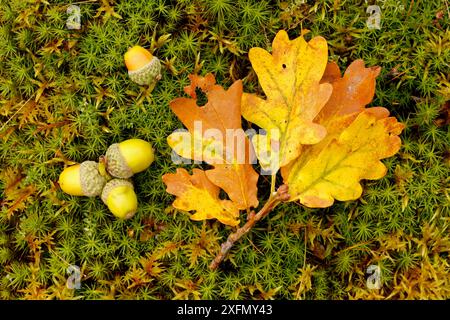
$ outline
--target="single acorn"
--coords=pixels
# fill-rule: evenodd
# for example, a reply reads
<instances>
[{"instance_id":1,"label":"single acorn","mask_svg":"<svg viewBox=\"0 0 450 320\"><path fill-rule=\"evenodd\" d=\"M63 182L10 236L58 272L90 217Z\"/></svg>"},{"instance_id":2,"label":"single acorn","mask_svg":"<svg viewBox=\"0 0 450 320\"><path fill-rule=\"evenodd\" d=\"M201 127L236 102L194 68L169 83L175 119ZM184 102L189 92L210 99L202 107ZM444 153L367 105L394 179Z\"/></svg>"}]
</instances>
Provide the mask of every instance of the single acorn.
<instances>
[{"instance_id":1,"label":"single acorn","mask_svg":"<svg viewBox=\"0 0 450 320\"><path fill-rule=\"evenodd\" d=\"M106 179L99 172L99 163L92 161L85 161L85 162L68 167L61 172L58 182L61 188L65 193L76 196L85 196L92 197L100 195L106 183Z\"/></svg>"},{"instance_id":2,"label":"single acorn","mask_svg":"<svg viewBox=\"0 0 450 320\"><path fill-rule=\"evenodd\" d=\"M112 213L117 217L121 219L128 219L134 216L137 210L138 204L137 197L134 191L134 188L132 183L126 180L120 179L113 179L106 184L104 188L101 196L102 200L107 206Z\"/></svg>"},{"instance_id":3,"label":"single acorn","mask_svg":"<svg viewBox=\"0 0 450 320\"><path fill-rule=\"evenodd\" d=\"M130 139L120 143L112 144L108 149L105 156L107 171L113 176L117 178L128 179L136 173L146 170L154 160L154 152L151 144L146 141L139 139Z\"/></svg>"},{"instance_id":4,"label":"single acorn","mask_svg":"<svg viewBox=\"0 0 450 320\"><path fill-rule=\"evenodd\" d=\"M133 47L128 49L124 56L125 63L131 80L141 85L149 85L154 84L161 79L161 64L159 59L151 54L147 49L137 45Z\"/></svg>"}]
</instances>

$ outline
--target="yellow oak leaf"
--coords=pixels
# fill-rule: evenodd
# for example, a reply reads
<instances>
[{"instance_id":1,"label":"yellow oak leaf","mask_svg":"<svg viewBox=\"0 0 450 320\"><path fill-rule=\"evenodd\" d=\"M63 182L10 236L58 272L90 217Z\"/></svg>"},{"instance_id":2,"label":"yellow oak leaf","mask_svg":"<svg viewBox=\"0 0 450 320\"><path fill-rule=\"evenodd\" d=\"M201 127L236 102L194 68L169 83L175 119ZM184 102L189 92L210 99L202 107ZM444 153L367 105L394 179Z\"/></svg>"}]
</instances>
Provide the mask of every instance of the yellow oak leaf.
<instances>
[{"instance_id":1,"label":"yellow oak leaf","mask_svg":"<svg viewBox=\"0 0 450 320\"><path fill-rule=\"evenodd\" d=\"M313 122L314 120L330 97L333 87L328 83L319 83L327 65L327 41L321 37L315 37L307 43L302 36L290 41L286 31L279 31L274 39L272 54L261 48L252 48L249 53L250 60L259 80L261 86L267 98L264 99L253 94L244 93L242 100L242 114L244 118L260 127L266 131L268 140L276 141L277 150L269 150L270 144L266 144L266 149L262 143L256 148L258 159L264 159L264 153L270 154L274 152L279 152L279 166L284 166L299 156L303 145L319 143L326 136L326 129L321 125ZM260 139L256 134L253 138L254 145L259 143L255 140ZM268 164L272 168L277 166Z\"/></svg>"},{"instance_id":2,"label":"yellow oak leaf","mask_svg":"<svg viewBox=\"0 0 450 320\"><path fill-rule=\"evenodd\" d=\"M393 117L389 117L388 109L377 107L365 109L365 105L372 101L375 90L375 79L379 72L379 68L365 68L362 60L357 60L350 65L342 78L336 65L329 64L324 75L323 81L330 81L333 86L333 95L315 120L327 129L327 137L316 145L306 146L299 157L281 170L284 180L288 184L291 197L290 201L298 200L303 204L309 207L327 207L332 205L335 199L342 201L358 199L362 194L361 179L381 179L386 173L387 169L380 160L394 155L399 150L401 141L398 136L405 127Z\"/></svg>"},{"instance_id":3,"label":"yellow oak leaf","mask_svg":"<svg viewBox=\"0 0 450 320\"><path fill-rule=\"evenodd\" d=\"M226 160L222 152L224 147L221 139L214 139L214 137L208 137L202 136L201 132L195 130L193 134L187 131L178 131L171 134L167 139L168 143L176 154L184 158L194 160L200 163L204 161L210 164L223 164Z\"/></svg>"},{"instance_id":4,"label":"yellow oak leaf","mask_svg":"<svg viewBox=\"0 0 450 320\"><path fill-rule=\"evenodd\" d=\"M386 173L386 168L380 160L392 156L399 150L401 142L398 136L404 127L392 117L378 119L369 112L361 112L349 127L340 134L338 139L334 139L327 144L321 144L310 147L315 151L300 157L289 169L287 180L291 201L298 200L303 204L309 207L327 207L332 205L335 199L342 201L358 199L361 195L362 188L359 182L362 179L381 179Z\"/></svg>"},{"instance_id":5,"label":"yellow oak leaf","mask_svg":"<svg viewBox=\"0 0 450 320\"><path fill-rule=\"evenodd\" d=\"M242 81L236 81L226 90L215 83L215 78L211 73L203 77L195 75L190 76L191 84L185 88L185 92L191 96L190 98L177 98L170 103L170 107L187 128L189 132L175 132L168 137L168 143L177 154L185 158L205 162L213 166L213 169L205 171L207 178L213 183L225 191L238 208L242 210L258 206L257 191L257 181L259 176L252 167L252 149L244 131L241 126L241 113ZM201 89L206 95L208 102L203 106L198 106L196 99L197 98L196 89Z\"/></svg>"},{"instance_id":6,"label":"yellow oak leaf","mask_svg":"<svg viewBox=\"0 0 450 320\"><path fill-rule=\"evenodd\" d=\"M229 200L223 200L219 199L220 188L213 184L206 176L204 171L199 169L193 169L193 174L191 175L184 169L178 168L176 173L166 174L162 178L167 187L166 191L171 194L178 196L174 202L172 206L180 210L191 211L196 211L191 216L191 220L202 220L215 218L226 225L235 226L239 224L239 210L233 202Z\"/></svg>"}]
</instances>

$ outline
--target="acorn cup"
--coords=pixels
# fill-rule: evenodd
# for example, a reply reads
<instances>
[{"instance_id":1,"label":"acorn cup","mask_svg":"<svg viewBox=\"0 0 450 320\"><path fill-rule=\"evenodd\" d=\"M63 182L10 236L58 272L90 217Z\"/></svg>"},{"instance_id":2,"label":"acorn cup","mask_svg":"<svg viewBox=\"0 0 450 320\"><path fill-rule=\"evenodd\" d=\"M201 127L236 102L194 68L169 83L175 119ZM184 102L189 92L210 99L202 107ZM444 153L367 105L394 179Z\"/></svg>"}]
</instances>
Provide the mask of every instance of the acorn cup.
<instances>
[{"instance_id":1,"label":"acorn cup","mask_svg":"<svg viewBox=\"0 0 450 320\"><path fill-rule=\"evenodd\" d=\"M113 179L108 182L105 186L102 193L101 198L102 200L107 206L113 215L121 219L128 219L134 216L136 212L138 207L138 203L136 193L135 195L133 184L127 180L119 179Z\"/></svg>"},{"instance_id":2,"label":"acorn cup","mask_svg":"<svg viewBox=\"0 0 450 320\"><path fill-rule=\"evenodd\" d=\"M85 196L92 197L100 195L106 183L106 179L99 173L99 163L92 161L85 161L85 162L68 167L61 172L58 182L62 190L66 193L75 196Z\"/></svg>"},{"instance_id":3,"label":"acorn cup","mask_svg":"<svg viewBox=\"0 0 450 320\"><path fill-rule=\"evenodd\" d=\"M130 139L119 143L112 144L108 149L105 156L106 167L109 174L117 178L127 179L131 177L136 173L146 170L154 160L154 152L150 143L140 139Z\"/></svg>"},{"instance_id":4,"label":"acorn cup","mask_svg":"<svg viewBox=\"0 0 450 320\"><path fill-rule=\"evenodd\" d=\"M140 85L155 85L157 81L161 79L161 64L159 59L151 54L148 50L140 46L135 46L127 50L124 56L125 63L127 67L130 79Z\"/></svg>"}]
</instances>

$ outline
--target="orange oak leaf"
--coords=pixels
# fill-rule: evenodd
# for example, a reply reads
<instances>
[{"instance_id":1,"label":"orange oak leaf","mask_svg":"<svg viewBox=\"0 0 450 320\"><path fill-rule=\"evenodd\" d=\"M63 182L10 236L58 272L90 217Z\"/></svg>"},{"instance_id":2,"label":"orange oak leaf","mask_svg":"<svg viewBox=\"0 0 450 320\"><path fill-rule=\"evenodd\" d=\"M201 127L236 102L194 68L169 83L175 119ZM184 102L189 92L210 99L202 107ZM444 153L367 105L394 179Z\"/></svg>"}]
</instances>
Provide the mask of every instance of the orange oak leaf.
<instances>
[{"instance_id":1,"label":"orange oak leaf","mask_svg":"<svg viewBox=\"0 0 450 320\"><path fill-rule=\"evenodd\" d=\"M333 63L328 65L322 80L331 82L333 89L333 94L315 120L326 128L328 134L322 141L315 145L305 146L302 155L281 170L285 183L289 184L290 201L297 201L309 207L327 207L332 205L335 199L342 201L358 199L362 194L361 179L381 179L388 171L380 160L394 155L400 149L401 141L398 136L405 127L393 117L389 117L389 111L383 107L364 108L372 101L375 91L375 79L379 73L379 68L365 68L363 60L357 60L350 65L341 79L338 67Z\"/></svg>"},{"instance_id":2,"label":"orange oak leaf","mask_svg":"<svg viewBox=\"0 0 450 320\"><path fill-rule=\"evenodd\" d=\"M181 156L190 159L204 161L212 165L213 169L205 171L207 178L213 183L225 191L238 208L242 210L258 206L257 191L257 181L259 176L252 167L252 148L241 126L241 113L242 81L237 81L227 90L216 84L213 74L202 77L194 74L190 76L191 84L184 89L192 98L177 98L170 103L170 107L186 127L189 132L175 132L168 137L168 142L172 149ZM196 99L196 88L201 89L206 95L208 101L204 106L198 107Z\"/></svg>"},{"instance_id":3,"label":"orange oak leaf","mask_svg":"<svg viewBox=\"0 0 450 320\"><path fill-rule=\"evenodd\" d=\"M193 169L193 174L191 175L184 169L178 168L175 174L165 174L162 179L167 186L167 192L177 197L172 206L180 210L191 211L196 211L191 215L191 219L196 220L200 220L216 218L221 222L231 226L239 225L239 210L233 202L229 200L223 200L219 199L219 195L220 189L207 178L204 171L199 169Z\"/></svg>"}]
</instances>

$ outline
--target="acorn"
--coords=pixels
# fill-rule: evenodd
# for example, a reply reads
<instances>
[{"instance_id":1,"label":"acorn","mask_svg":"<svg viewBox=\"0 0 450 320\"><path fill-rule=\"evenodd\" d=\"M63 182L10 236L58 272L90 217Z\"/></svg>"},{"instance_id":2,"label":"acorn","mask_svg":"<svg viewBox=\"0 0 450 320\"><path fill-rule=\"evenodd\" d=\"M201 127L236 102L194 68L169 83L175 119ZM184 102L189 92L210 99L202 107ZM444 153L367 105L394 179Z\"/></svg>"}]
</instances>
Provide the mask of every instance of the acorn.
<instances>
[{"instance_id":1,"label":"acorn","mask_svg":"<svg viewBox=\"0 0 450 320\"><path fill-rule=\"evenodd\" d=\"M102 193L101 197L102 201L106 204L111 212L117 217L121 219L128 219L134 216L137 210L138 204L137 197L134 191L134 188L132 183L126 180L120 179L113 179L108 182L105 186Z\"/></svg>"},{"instance_id":2,"label":"acorn","mask_svg":"<svg viewBox=\"0 0 450 320\"><path fill-rule=\"evenodd\" d=\"M108 149L105 156L107 171L113 176L117 178L128 179L136 173L146 170L154 160L154 152L150 143L140 139L131 139L118 143L112 144Z\"/></svg>"},{"instance_id":3,"label":"acorn","mask_svg":"<svg viewBox=\"0 0 450 320\"><path fill-rule=\"evenodd\" d=\"M161 79L161 64L159 59L151 54L148 50L140 46L135 46L128 49L124 56L125 63L127 67L129 76L130 76L131 80L141 85L149 85L154 84Z\"/></svg>"},{"instance_id":4,"label":"acorn","mask_svg":"<svg viewBox=\"0 0 450 320\"><path fill-rule=\"evenodd\" d=\"M68 167L61 172L58 182L61 188L65 193L76 196L85 196L92 197L100 195L106 183L106 179L98 172L99 165L97 162L91 161L85 161L85 162Z\"/></svg>"}]
</instances>

